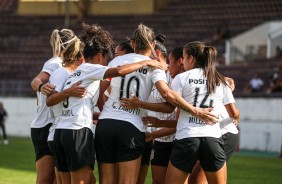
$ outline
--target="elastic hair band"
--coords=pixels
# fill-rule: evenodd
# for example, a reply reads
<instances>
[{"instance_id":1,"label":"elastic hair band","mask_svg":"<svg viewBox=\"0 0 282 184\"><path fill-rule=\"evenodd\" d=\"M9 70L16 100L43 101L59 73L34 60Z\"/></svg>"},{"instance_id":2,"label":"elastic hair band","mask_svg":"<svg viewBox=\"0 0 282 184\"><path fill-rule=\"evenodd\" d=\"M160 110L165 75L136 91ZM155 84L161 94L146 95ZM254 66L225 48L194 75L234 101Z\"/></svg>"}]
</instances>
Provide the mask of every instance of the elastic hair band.
<instances>
[{"instance_id":1,"label":"elastic hair band","mask_svg":"<svg viewBox=\"0 0 282 184\"><path fill-rule=\"evenodd\" d=\"M75 35L73 38L61 44L61 46L65 45L77 39L77 37Z\"/></svg>"}]
</instances>

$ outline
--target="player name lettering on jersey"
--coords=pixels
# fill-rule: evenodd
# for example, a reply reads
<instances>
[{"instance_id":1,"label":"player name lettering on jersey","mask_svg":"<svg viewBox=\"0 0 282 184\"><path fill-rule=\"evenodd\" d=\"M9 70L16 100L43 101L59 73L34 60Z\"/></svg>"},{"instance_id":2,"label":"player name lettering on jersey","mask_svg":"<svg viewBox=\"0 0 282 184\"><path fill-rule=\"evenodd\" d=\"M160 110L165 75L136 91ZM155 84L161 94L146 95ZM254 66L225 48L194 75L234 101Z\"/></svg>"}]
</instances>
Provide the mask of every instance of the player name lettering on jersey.
<instances>
[{"instance_id":1,"label":"player name lettering on jersey","mask_svg":"<svg viewBox=\"0 0 282 184\"><path fill-rule=\"evenodd\" d=\"M69 78L76 77L76 76L80 76L81 75L81 71L77 71L75 72L69 76Z\"/></svg>"},{"instance_id":2,"label":"player name lettering on jersey","mask_svg":"<svg viewBox=\"0 0 282 184\"><path fill-rule=\"evenodd\" d=\"M73 116L73 114L72 110L62 110L62 112L61 116Z\"/></svg>"},{"instance_id":3,"label":"player name lettering on jersey","mask_svg":"<svg viewBox=\"0 0 282 184\"><path fill-rule=\"evenodd\" d=\"M189 116L189 123L200 124L205 124L203 121L195 117L191 116L190 118Z\"/></svg>"},{"instance_id":4,"label":"player name lettering on jersey","mask_svg":"<svg viewBox=\"0 0 282 184\"><path fill-rule=\"evenodd\" d=\"M113 102L112 107L114 109L116 109L124 111L129 113L134 114L139 116L141 111L140 109L129 109L123 106L120 106L116 103L118 102Z\"/></svg>"},{"instance_id":5,"label":"player name lettering on jersey","mask_svg":"<svg viewBox=\"0 0 282 184\"><path fill-rule=\"evenodd\" d=\"M137 70L134 72L138 72L143 74L147 74L148 70L149 69L143 68L141 68Z\"/></svg>"},{"instance_id":6,"label":"player name lettering on jersey","mask_svg":"<svg viewBox=\"0 0 282 184\"><path fill-rule=\"evenodd\" d=\"M207 82L207 80L205 79L189 79L189 84L193 83L196 84L206 84Z\"/></svg>"}]
</instances>

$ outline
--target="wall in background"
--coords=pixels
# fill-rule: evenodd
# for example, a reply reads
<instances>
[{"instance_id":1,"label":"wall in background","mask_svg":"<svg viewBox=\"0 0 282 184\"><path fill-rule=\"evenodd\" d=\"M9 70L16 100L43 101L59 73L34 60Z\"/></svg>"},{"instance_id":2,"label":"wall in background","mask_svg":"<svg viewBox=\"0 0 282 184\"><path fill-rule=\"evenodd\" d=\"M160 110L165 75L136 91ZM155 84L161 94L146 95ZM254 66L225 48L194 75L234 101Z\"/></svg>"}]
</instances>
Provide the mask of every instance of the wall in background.
<instances>
[{"instance_id":1,"label":"wall in background","mask_svg":"<svg viewBox=\"0 0 282 184\"><path fill-rule=\"evenodd\" d=\"M240 149L253 150L265 151L270 152L280 152L281 148L282 140L282 122L281 124L282 116L281 110L282 106L282 98L236 98L236 104L239 109L241 113L241 121L239 125L240 133ZM16 136L29 137L30 135L30 124L35 116L36 108L36 98L24 98L0 97L0 101L4 104L4 106L7 111L9 116L6 123L6 127L8 135Z\"/></svg>"}]
</instances>

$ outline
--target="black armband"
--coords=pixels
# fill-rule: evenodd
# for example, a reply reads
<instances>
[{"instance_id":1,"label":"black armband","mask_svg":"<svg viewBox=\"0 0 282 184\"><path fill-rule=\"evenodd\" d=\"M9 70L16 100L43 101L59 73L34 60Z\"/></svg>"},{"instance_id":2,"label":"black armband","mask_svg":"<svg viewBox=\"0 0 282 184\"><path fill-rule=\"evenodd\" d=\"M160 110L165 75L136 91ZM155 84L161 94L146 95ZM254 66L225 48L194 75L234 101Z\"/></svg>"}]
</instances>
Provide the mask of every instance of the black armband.
<instances>
[{"instance_id":1,"label":"black armband","mask_svg":"<svg viewBox=\"0 0 282 184\"><path fill-rule=\"evenodd\" d=\"M42 82L38 87L38 91L41 92L41 89L44 84Z\"/></svg>"}]
</instances>

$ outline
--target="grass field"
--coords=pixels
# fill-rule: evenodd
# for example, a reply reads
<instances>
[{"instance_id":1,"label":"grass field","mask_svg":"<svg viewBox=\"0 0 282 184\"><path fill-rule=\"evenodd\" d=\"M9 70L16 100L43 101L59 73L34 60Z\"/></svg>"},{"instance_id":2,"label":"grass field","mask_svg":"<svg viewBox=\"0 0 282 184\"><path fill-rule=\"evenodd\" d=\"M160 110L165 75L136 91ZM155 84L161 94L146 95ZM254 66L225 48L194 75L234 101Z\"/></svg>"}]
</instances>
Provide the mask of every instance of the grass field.
<instances>
[{"instance_id":1,"label":"grass field","mask_svg":"<svg viewBox=\"0 0 282 184\"><path fill-rule=\"evenodd\" d=\"M268 154L248 152L241 152L239 153L235 153L228 163L228 184L282 184L282 158L277 158L277 154ZM36 178L34 156L34 150L30 138L10 138L10 144L6 145L0 144L0 184L31 184L35 183ZM149 171L147 178L147 184L151 183L151 175ZM97 171L97 165L95 168L95 176L98 176Z\"/></svg>"}]
</instances>

